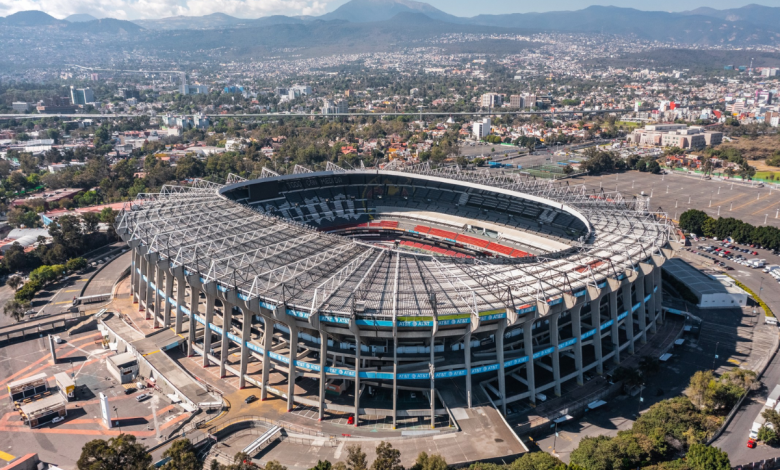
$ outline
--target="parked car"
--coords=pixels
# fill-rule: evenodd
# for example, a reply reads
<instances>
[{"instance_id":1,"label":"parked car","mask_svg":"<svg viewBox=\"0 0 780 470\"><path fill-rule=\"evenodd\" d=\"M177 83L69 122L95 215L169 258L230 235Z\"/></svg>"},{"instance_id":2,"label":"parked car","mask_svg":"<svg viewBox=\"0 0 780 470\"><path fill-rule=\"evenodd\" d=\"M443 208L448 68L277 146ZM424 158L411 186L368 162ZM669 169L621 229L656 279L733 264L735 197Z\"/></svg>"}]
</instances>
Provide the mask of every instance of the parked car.
<instances>
[{"instance_id":1,"label":"parked car","mask_svg":"<svg viewBox=\"0 0 780 470\"><path fill-rule=\"evenodd\" d=\"M61 416L58 416L51 420L51 422L52 424L57 423L63 421L64 421L65 418Z\"/></svg>"},{"instance_id":2,"label":"parked car","mask_svg":"<svg viewBox=\"0 0 780 470\"><path fill-rule=\"evenodd\" d=\"M148 394L144 393L142 394L137 396L136 398L137 402L141 402L145 400L151 396Z\"/></svg>"},{"instance_id":3,"label":"parked car","mask_svg":"<svg viewBox=\"0 0 780 470\"><path fill-rule=\"evenodd\" d=\"M752 449L756 447L756 442L754 439L750 438L749 438L747 442L747 447Z\"/></svg>"}]
</instances>

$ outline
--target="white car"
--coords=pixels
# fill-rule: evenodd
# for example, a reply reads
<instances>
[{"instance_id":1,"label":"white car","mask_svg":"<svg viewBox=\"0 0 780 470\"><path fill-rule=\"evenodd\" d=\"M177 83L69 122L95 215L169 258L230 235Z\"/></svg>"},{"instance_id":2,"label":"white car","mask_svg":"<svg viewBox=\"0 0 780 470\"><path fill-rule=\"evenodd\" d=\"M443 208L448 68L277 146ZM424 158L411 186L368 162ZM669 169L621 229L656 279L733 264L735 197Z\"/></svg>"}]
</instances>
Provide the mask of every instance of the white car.
<instances>
[{"instance_id":1,"label":"white car","mask_svg":"<svg viewBox=\"0 0 780 470\"><path fill-rule=\"evenodd\" d=\"M61 416L59 416L52 419L51 423L57 423L63 421L64 421L65 418Z\"/></svg>"}]
</instances>

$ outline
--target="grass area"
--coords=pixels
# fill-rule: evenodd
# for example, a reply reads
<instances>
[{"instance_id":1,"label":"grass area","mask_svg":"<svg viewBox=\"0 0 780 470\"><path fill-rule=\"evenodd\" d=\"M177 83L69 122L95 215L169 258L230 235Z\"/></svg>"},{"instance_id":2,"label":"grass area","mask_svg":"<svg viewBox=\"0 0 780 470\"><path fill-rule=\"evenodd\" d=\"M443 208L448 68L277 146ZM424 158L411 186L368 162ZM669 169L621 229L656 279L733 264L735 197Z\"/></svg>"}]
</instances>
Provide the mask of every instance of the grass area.
<instances>
[{"instance_id":1,"label":"grass area","mask_svg":"<svg viewBox=\"0 0 780 470\"><path fill-rule=\"evenodd\" d=\"M769 307L765 304L763 300L759 297L750 289L742 283L733 277L729 275L732 280L734 280L735 284L746 292L753 297L756 302L763 308L767 317L775 317L775 316Z\"/></svg>"},{"instance_id":2,"label":"grass area","mask_svg":"<svg viewBox=\"0 0 780 470\"><path fill-rule=\"evenodd\" d=\"M646 124L645 123L633 122L620 121L616 121L615 125L619 127L627 128L628 130L632 130L636 128L642 127Z\"/></svg>"},{"instance_id":3,"label":"grass area","mask_svg":"<svg viewBox=\"0 0 780 470\"><path fill-rule=\"evenodd\" d=\"M769 180L770 181L774 180L780 182L780 171L757 171L753 179Z\"/></svg>"}]
</instances>

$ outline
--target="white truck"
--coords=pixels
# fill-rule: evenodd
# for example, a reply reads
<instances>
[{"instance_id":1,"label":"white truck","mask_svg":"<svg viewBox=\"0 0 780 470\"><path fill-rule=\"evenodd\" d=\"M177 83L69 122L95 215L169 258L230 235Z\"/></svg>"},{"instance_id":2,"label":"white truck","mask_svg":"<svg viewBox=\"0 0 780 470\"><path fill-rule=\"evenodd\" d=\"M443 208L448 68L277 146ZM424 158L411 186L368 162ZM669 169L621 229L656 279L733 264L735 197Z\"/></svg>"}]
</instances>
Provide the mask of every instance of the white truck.
<instances>
[{"instance_id":1,"label":"white truck","mask_svg":"<svg viewBox=\"0 0 780 470\"><path fill-rule=\"evenodd\" d=\"M759 413L754 422L749 433L749 438L753 439L757 439L759 430L766 425L771 427L771 423L767 424L765 419L762 415L763 411L771 408L765 406Z\"/></svg>"},{"instance_id":2,"label":"white truck","mask_svg":"<svg viewBox=\"0 0 780 470\"><path fill-rule=\"evenodd\" d=\"M755 269L756 268L760 268L765 266L766 259L753 259L748 261L748 266Z\"/></svg>"},{"instance_id":3,"label":"white truck","mask_svg":"<svg viewBox=\"0 0 780 470\"><path fill-rule=\"evenodd\" d=\"M763 272L765 273L769 273L776 270L780 269L780 265L768 265L764 268Z\"/></svg>"},{"instance_id":4,"label":"white truck","mask_svg":"<svg viewBox=\"0 0 780 470\"><path fill-rule=\"evenodd\" d=\"M778 404L779 399L780 401L780 385L776 385L768 397L765 404L766 406L774 409Z\"/></svg>"}]
</instances>

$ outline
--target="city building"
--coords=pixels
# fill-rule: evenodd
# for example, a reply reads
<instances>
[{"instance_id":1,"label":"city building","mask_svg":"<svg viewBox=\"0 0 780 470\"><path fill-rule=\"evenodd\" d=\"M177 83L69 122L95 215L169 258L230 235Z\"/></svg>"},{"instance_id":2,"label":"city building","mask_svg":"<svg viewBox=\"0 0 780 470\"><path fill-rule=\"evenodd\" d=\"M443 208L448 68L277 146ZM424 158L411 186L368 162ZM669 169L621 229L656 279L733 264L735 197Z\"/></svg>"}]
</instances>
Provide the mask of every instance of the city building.
<instances>
[{"instance_id":1,"label":"city building","mask_svg":"<svg viewBox=\"0 0 780 470\"><path fill-rule=\"evenodd\" d=\"M491 108L500 107L503 102L503 96L500 94L490 92L492 93L486 93L481 96L480 103L481 107L487 108Z\"/></svg>"},{"instance_id":2,"label":"city building","mask_svg":"<svg viewBox=\"0 0 780 470\"><path fill-rule=\"evenodd\" d=\"M140 94L138 89L134 87L130 88L124 87L126 88L119 88L116 95L125 99L133 98L140 99Z\"/></svg>"},{"instance_id":3,"label":"city building","mask_svg":"<svg viewBox=\"0 0 780 470\"><path fill-rule=\"evenodd\" d=\"M744 290L735 285L732 278L722 275L710 276L695 268L685 261L678 258L671 258L664 264L663 271L687 287L698 300L697 308L737 308L746 306L748 295Z\"/></svg>"},{"instance_id":4,"label":"city building","mask_svg":"<svg viewBox=\"0 0 780 470\"><path fill-rule=\"evenodd\" d=\"M688 126L684 124L655 124L653 125L647 125L642 129L637 129L627 136L627 141L637 145L646 146L678 147L684 149L689 149L702 148L706 146L712 146L720 144L723 136L721 132L707 131L701 126Z\"/></svg>"},{"instance_id":5,"label":"city building","mask_svg":"<svg viewBox=\"0 0 780 470\"><path fill-rule=\"evenodd\" d=\"M121 384L132 383L137 375L138 373L138 361L134 353L130 352L126 352L124 353L109 357L106 362L109 373Z\"/></svg>"},{"instance_id":6,"label":"city building","mask_svg":"<svg viewBox=\"0 0 780 470\"><path fill-rule=\"evenodd\" d=\"M473 134L476 139L481 139L489 135L491 131L491 122L490 118L485 118L480 121L474 122L473 127Z\"/></svg>"},{"instance_id":7,"label":"city building","mask_svg":"<svg viewBox=\"0 0 780 470\"><path fill-rule=\"evenodd\" d=\"M223 92L223 93L228 94L243 93L244 91L244 87L235 85L233 86L228 86L224 87Z\"/></svg>"},{"instance_id":8,"label":"city building","mask_svg":"<svg viewBox=\"0 0 780 470\"><path fill-rule=\"evenodd\" d=\"M302 96L307 96L312 94L312 90L311 87L302 85L294 85L287 90L287 95L290 100L292 100Z\"/></svg>"},{"instance_id":9,"label":"city building","mask_svg":"<svg viewBox=\"0 0 780 470\"><path fill-rule=\"evenodd\" d=\"M192 123L193 127L202 130L207 130L210 124L209 118L203 114L199 113L193 116Z\"/></svg>"},{"instance_id":10,"label":"city building","mask_svg":"<svg viewBox=\"0 0 780 470\"><path fill-rule=\"evenodd\" d=\"M30 103L21 101L17 101L12 103L12 109L17 112L21 113L25 113L29 111L31 107Z\"/></svg>"},{"instance_id":11,"label":"city building","mask_svg":"<svg viewBox=\"0 0 780 470\"><path fill-rule=\"evenodd\" d=\"M71 85L70 90L71 104L76 105L84 105L94 103L95 100L93 91L89 88L78 88L78 89Z\"/></svg>"}]
</instances>

